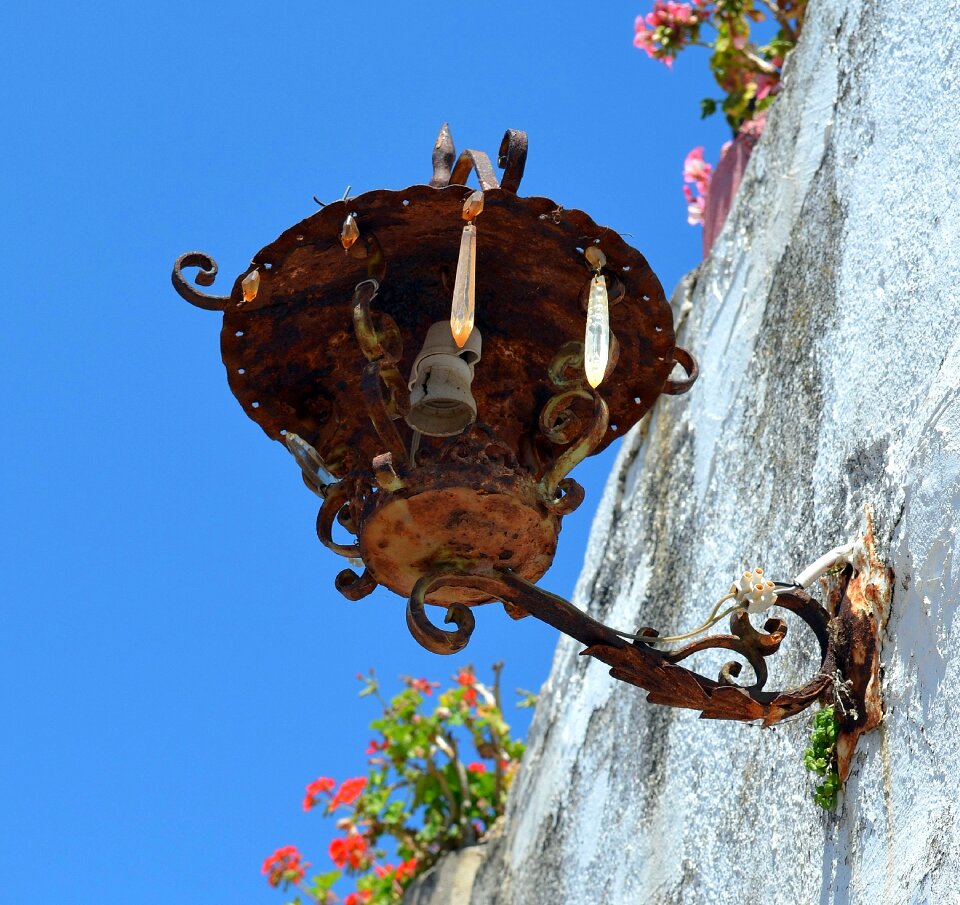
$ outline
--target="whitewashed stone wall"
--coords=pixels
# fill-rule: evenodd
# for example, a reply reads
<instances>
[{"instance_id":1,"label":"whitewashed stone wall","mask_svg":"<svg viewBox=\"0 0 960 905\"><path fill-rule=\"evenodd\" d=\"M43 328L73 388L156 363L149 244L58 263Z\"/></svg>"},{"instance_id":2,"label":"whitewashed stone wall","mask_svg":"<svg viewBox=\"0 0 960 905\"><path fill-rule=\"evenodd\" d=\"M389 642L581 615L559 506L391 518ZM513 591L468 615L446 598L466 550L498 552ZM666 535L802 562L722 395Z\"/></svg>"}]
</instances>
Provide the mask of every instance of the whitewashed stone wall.
<instances>
[{"instance_id":1,"label":"whitewashed stone wall","mask_svg":"<svg viewBox=\"0 0 960 905\"><path fill-rule=\"evenodd\" d=\"M651 420L627 438L598 516L575 602L614 626L656 625L666 632L693 626L743 566L759 564L781 578L861 528L865 505L874 506L879 548L897 572L896 590L883 659L887 715L882 729L863 739L837 814L824 814L813 804L801 757L810 726L807 717L773 730L697 720L695 714L647 705L643 693L610 680L603 665L577 657L578 644L562 640L535 719L528 755L512 798L505 836L491 845L472 892L472 905L808 903L951 903L960 901L960 746L957 602L960 562L954 558L960 479L960 3L929 0L812 0L802 43L788 64L786 91L775 106L723 234L687 289L682 340L700 359L703 376L689 396L661 399ZM775 682L794 684L814 669L812 636L794 622Z\"/></svg>"}]
</instances>

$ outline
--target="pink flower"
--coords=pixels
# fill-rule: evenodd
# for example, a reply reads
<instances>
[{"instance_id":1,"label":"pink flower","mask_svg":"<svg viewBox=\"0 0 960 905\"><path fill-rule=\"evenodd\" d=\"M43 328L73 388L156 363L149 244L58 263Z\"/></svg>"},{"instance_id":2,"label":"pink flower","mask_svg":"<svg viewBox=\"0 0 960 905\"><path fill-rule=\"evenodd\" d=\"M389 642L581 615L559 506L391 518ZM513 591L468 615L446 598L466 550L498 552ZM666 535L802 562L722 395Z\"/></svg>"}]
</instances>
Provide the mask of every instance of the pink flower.
<instances>
[{"instance_id":1,"label":"pink flower","mask_svg":"<svg viewBox=\"0 0 960 905\"><path fill-rule=\"evenodd\" d=\"M700 196L687 205L688 220L688 224L693 225L702 225L706 199L704 196Z\"/></svg>"},{"instance_id":2,"label":"pink flower","mask_svg":"<svg viewBox=\"0 0 960 905\"><path fill-rule=\"evenodd\" d=\"M478 774L486 774L486 766L481 762L472 762L468 764L466 769L470 772Z\"/></svg>"},{"instance_id":3,"label":"pink flower","mask_svg":"<svg viewBox=\"0 0 960 905\"><path fill-rule=\"evenodd\" d=\"M661 60L668 68L672 66L676 53L691 39L695 37L695 29L710 13L702 10L703 0L696 3L696 8L689 3L672 2L672 0L655 0L653 10L645 16L637 16L634 25L634 46L645 51L649 57Z\"/></svg>"},{"instance_id":4,"label":"pink flower","mask_svg":"<svg viewBox=\"0 0 960 905\"><path fill-rule=\"evenodd\" d=\"M756 99L761 100L773 93L779 87L780 79L778 74L757 73L755 77L755 83L757 87Z\"/></svg>"},{"instance_id":5,"label":"pink flower","mask_svg":"<svg viewBox=\"0 0 960 905\"><path fill-rule=\"evenodd\" d=\"M417 679L413 679L410 683L410 686L415 690L425 695L431 695L433 691L432 683L424 678Z\"/></svg>"},{"instance_id":6,"label":"pink flower","mask_svg":"<svg viewBox=\"0 0 960 905\"><path fill-rule=\"evenodd\" d=\"M635 33L633 42L635 47L644 51L652 59L656 59L656 52L654 31L647 29L642 16L638 16L635 21Z\"/></svg>"},{"instance_id":7,"label":"pink flower","mask_svg":"<svg viewBox=\"0 0 960 905\"><path fill-rule=\"evenodd\" d=\"M708 189L713 170L713 166L703 160L704 149L701 145L692 149L685 158L683 175L685 182L694 184L700 194L706 194Z\"/></svg>"}]
</instances>

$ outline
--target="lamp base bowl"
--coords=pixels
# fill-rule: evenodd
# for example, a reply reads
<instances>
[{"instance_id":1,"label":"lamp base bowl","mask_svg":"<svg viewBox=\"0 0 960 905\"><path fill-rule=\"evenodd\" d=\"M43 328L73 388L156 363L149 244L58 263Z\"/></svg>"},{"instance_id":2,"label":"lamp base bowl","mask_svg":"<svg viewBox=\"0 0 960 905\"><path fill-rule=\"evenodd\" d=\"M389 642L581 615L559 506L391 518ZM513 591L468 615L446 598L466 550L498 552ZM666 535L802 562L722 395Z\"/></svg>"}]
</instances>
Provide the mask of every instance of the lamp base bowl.
<instances>
[{"instance_id":1,"label":"lamp base bowl","mask_svg":"<svg viewBox=\"0 0 960 905\"><path fill-rule=\"evenodd\" d=\"M362 560L378 583L407 598L420 578L440 569L464 570L471 566L488 565L511 570L530 581L536 581L549 569L555 554L561 519L540 504L537 484L532 477L514 474L489 475L479 485L456 483L454 474L431 474L426 481L411 481L401 492L377 492L362 520L359 537ZM463 588L441 588L427 597L427 603L476 605L489 602L493 598L479 590Z\"/></svg>"}]
</instances>

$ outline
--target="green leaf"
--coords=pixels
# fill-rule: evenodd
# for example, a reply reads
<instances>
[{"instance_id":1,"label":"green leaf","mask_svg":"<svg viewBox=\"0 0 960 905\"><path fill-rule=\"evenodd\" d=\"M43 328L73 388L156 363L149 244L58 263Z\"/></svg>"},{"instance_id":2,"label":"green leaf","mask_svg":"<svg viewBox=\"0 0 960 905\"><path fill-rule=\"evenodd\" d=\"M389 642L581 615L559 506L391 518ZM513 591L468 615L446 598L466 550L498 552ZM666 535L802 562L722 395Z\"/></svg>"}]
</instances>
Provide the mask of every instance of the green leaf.
<instances>
[{"instance_id":1,"label":"green leaf","mask_svg":"<svg viewBox=\"0 0 960 905\"><path fill-rule=\"evenodd\" d=\"M717 102L711 98L704 98L701 102L701 118L704 119L716 113L717 109Z\"/></svg>"},{"instance_id":2,"label":"green leaf","mask_svg":"<svg viewBox=\"0 0 960 905\"><path fill-rule=\"evenodd\" d=\"M309 888L312 893L320 897L319 893L324 893L330 890L341 876L341 871L335 870L327 873L317 875L313 877Z\"/></svg>"}]
</instances>

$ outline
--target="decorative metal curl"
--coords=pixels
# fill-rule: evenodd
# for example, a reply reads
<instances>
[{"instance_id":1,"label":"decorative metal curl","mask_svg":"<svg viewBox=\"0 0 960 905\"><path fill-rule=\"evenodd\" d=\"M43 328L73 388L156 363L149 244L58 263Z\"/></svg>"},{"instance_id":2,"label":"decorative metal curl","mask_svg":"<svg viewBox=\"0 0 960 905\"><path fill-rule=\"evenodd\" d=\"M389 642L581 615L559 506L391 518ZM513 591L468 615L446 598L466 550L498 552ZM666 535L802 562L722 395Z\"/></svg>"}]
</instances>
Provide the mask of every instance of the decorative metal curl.
<instances>
[{"instance_id":1,"label":"decorative metal curl","mask_svg":"<svg viewBox=\"0 0 960 905\"><path fill-rule=\"evenodd\" d=\"M351 569L344 569L335 577L335 587L346 598L353 601L359 600L369 595L379 585L367 568L359 577L356 572Z\"/></svg>"},{"instance_id":2,"label":"decorative metal curl","mask_svg":"<svg viewBox=\"0 0 960 905\"><path fill-rule=\"evenodd\" d=\"M482 190L484 191L500 188L500 183L489 158L485 152L468 149L462 152L457 160L450 177L450 185L466 185L471 169L475 171Z\"/></svg>"},{"instance_id":3,"label":"decorative metal curl","mask_svg":"<svg viewBox=\"0 0 960 905\"><path fill-rule=\"evenodd\" d=\"M548 367L548 373L552 382L560 391L546 402L538 419L540 431L549 442L558 445L571 444L552 463L541 478L540 489L541 501L548 507L563 515L573 511L580 505L584 496L582 487L567 476L577 464L594 452L607 432L609 425L609 410L605 401L596 391L585 384L583 372L583 343L569 341L561 348ZM577 435L582 421L573 414L573 407L578 399L593 401L593 410L588 425Z\"/></svg>"},{"instance_id":4,"label":"decorative metal curl","mask_svg":"<svg viewBox=\"0 0 960 905\"><path fill-rule=\"evenodd\" d=\"M594 452L607 432L609 424L609 409L603 398L595 391L584 389L574 391L567 391L561 395L570 406L576 398L593 399L593 412L586 428L556 459L543 476L540 483L541 497L545 505L554 507L563 506L565 511L572 511L564 498L557 499L557 495L563 481L574 467ZM549 427L552 422L545 422L541 416L541 429L550 438L545 426ZM550 408L551 417L559 418L563 411ZM551 406L552 399L545 407L544 412Z\"/></svg>"},{"instance_id":5,"label":"decorative metal curl","mask_svg":"<svg viewBox=\"0 0 960 905\"><path fill-rule=\"evenodd\" d=\"M682 367L688 376L684 379L680 380L667 379L661 392L667 395L679 395L687 392L696 381L699 375L699 366L692 354L687 350L677 346L673 353L674 362Z\"/></svg>"},{"instance_id":6,"label":"decorative metal curl","mask_svg":"<svg viewBox=\"0 0 960 905\"><path fill-rule=\"evenodd\" d=\"M406 617L407 626L414 638L425 648L433 653L447 655L457 653L467 645L475 627L475 618L470 608L460 603L454 603L448 606L444 622L457 625L456 631L448 631L437 627L428 618L425 611L425 599L428 594L448 584L444 573L432 573L420 579L414 587L408 602Z\"/></svg>"},{"instance_id":7,"label":"decorative metal curl","mask_svg":"<svg viewBox=\"0 0 960 905\"><path fill-rule=\"evenodd\" d=\"M341 481L327 486L326 495L318 513L316 527L318 538L331 551L341 556L349 558L356 558L360 556L360 549L358 543L347 545L334 541L332 535L333 524L341 509L348 504L352 496L351 489L346 481Z\"/></svg>"},{"instance_id":8,"label":"decorative metal curl","mask_svg":"<svg viewBox=\"0 0 960 905\"><path fill-rule=\"evenodd\" d=\"M501 188L514 193L518 192L524 171L528 147L527 133L519 130L508 129L505 133L498 152L498 165L504 171L501 180Z\"/></svg>"},{"instance_id":9,"label":"decorative metal curl","mask_svg":"<svg viewBox=\"0 0 960 905\"><path fill-rule=\"evenodd\" d=\"M231 296L222 296L205 293L195 287L183 273L183 268L200 268L194 280L201 286L212 286L218 273L218 267L213 258L199 251L191 251L179 256L174 264L171 276L173 286L179 295L193 305L205 310L220 311L224 310L231 300Z\"/></svg>"}]
</instances>

